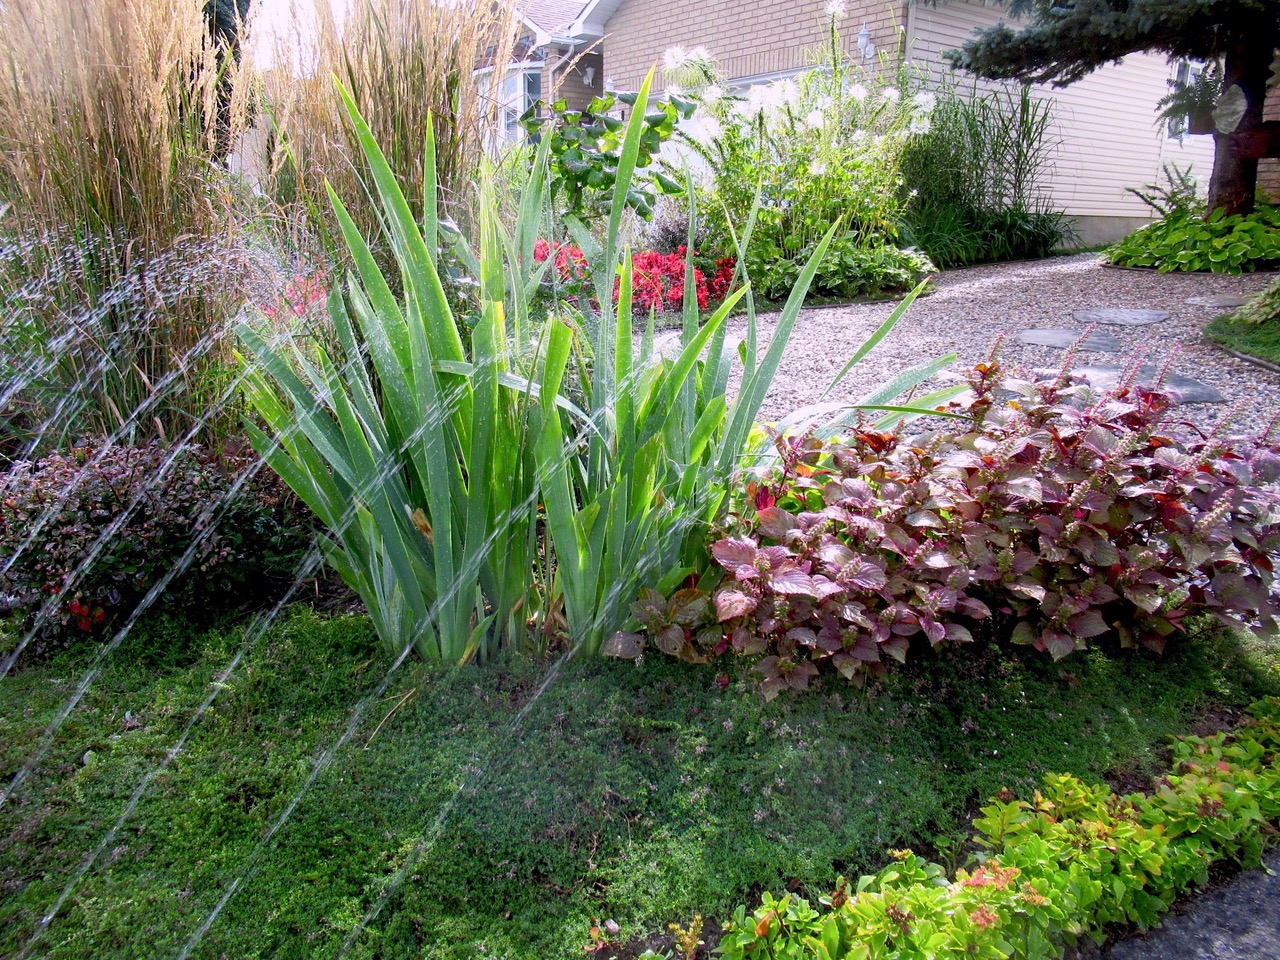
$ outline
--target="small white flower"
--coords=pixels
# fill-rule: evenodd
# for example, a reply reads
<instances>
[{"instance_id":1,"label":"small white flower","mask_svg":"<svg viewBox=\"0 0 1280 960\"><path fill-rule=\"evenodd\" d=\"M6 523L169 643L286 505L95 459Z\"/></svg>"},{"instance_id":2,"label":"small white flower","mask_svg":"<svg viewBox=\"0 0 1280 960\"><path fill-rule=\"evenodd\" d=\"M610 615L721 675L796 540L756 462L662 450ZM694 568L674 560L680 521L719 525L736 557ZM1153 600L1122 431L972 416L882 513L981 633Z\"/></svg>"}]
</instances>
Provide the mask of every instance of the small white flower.
<instances>
[{"instance_id":1,"label":"small white flower","mask_svg":"<svg viewBox=\"0 0 1280 960\"><path fill-rule=\"evenodd\" d=\"M723 88L717 84L709 84L702 92L702 98L705 103L710 104L716 103L724 98L725 92Z\"/></svg>"},{"instance_id":2,"label":"small white flower","mask_svg":"<svg viewBox=\"0 0 1280 960\"><path fill-rule=\"evenodd\" d=\"M913 96L912 103L915 108L926 113L930 113L935 109L937 100L936 95L929 91L920 91Z\"/></svg>"},{"instance_id":3,"label":"small white flower","mask_svg":"<svg viewBox=\"0 0 1280 960\"><path fill-rule=\"evenodd\" d=\"M868 95L868 91L866 87L861 84L854 83L847 91L850 97L859 102L865 101Z\"/></svg>"},{"instance_id":4,"label":"small white flower","mask_svg":"<svg viewBox=\"0 0 1280 960\"><path fill-rule=\"evenodd\" d=\"M662 59L664 70L669 71L678 70L685 65L689 55L687 50L683 46L677 45L666 50L663 54Z\"/></svg>"},{"instance_id":5,"label":"small white flower","mask_svg":"<svg viewBox=\"0 0 1280 960\"><path fill-rule=\"evenodd\" d=\"M815 108L808 113L805 118L805 124L812 129L822 129L825 124L825 116L822 110Z\"/></svg>"},{"instance_id":6,"label":"small white flower","mask_svg":"<svg viewBox=\"0 0 1280 960\"><path fill-rule=\"evenodd\" d=\"M827 171L825 164L817 161L811 163L808 170L811 176L820 177L824 175Z\"/></svg>"},{"instance_id":7,"label":"small white flower","mask_svg":"<svg viewBox=\"0 0 1280 960\"><path fill-rule=\"evenodd\" d=\"M753 117L765 111L770 110L778 106L780 101L776 90L772 84L759 84L749 87L743 108L745 114Z\"/></svg>"},{"instance_id":8,"label":"small white flower","mask_svg":"<svg viewBox=\"0 0 1280 960\"><path fill-rule=\"evenodd\" d=\"M900 93L895 87L887 87L881 91L881 96L887 103L897 103L900 99Z\"/></svg>"},{"instance_id":9,"label":"small white flower","mask_svg":"<svg viewBox=\"0 0 1280 960\"><path fill-rule=\"evenodd\" d=\"M843 20L847 14L847 7L844 0L829 0L825 7L826 16L837 20Z\"/></svg>"},{"instance_id":10,"label":"small white flower","mask_svg":"<svg viewBox=\"0 0 1280 960\"><path fill-rule=\"evenodd\" d=\"M798 85L792 80L788 79L780 80L776 85L776 94L778 103L781 105L791 106L798 100L800 93Z\"/></svg>"},{"instance_id":11,"label":"small white flower","mask_svg":"<svg viewBox=\"0 0 1280 960\"><path fill-rule=\"evenodd\" d=\"M923 115L912 118L907 131L912 134L926 134L930 132L931 126L931 120L928 115Z\"/></svg>"},{"instance_id":12,"label":"small white flower","mask_svg":"<svg viewBox=\"0 0 1280 960\"><path fill-rule=\"evenodd\" d=\"M702 120L699 138L701 142L708 143L712 142L720 138L723 133L723 128L720 122L714 117L707 117Z\"/></svg>"}]
</instances>

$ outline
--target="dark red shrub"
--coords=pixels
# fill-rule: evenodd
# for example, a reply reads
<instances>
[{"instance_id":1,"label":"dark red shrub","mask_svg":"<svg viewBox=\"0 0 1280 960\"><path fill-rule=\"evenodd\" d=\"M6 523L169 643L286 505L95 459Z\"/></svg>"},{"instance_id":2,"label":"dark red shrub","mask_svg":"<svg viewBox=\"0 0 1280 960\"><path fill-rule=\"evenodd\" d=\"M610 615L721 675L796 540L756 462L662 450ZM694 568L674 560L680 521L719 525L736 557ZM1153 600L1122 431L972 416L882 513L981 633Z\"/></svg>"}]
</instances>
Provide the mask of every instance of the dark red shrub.
<instances>
[{"instance_id":1,"label":"dark red shrub","mask_svg":"<svg viewBox=\"0 0 1280 960\"><path fill-rule=\"evenodd\" d=\"M1060 658L1104 636L1160 651L1190 613L1209 613L1232 622L1265 623L1276 613L1272 559L1280 548L1279 499L1273 485L1280 476L1280 450L1270 440L1232 440L1173 430L1165 396L1135 388L1097 397L1081 386L1001 380L997 364L977 367L968 400L951 407L968 418L913 437L860 429L841 442L824 443L808 438L778 440L782 467L747 488L742 508L710 552L724 579L712 593L714 615L695 622L669 617L684 630L679 644L670 628L660 648L696 660L728 648L759 656L767 696L787 687L803 688L824 664L852 680L882 673L889 661L903 661L914 638L938 644L970 640L972 626L997 614L1011 626L1011 639ZM655 604L641 603L636 616L652 635ZM679 610L693 610L687 591Z\"/></svg>"},{"instance_id":2,"label":"dark red shrub","mask_svg":"<svg viewBox=\"0 0 1280 960\"><path fill-rule=\"evenodd\" d=\"M33 462L16 462L0 480L0 571L0 592L20 615L34 616L51 597L64 593L41 633L45 639L102 632L133 611L141 598L199 541L187 571L170 582L156 608L204 620L234 604L257 599L291 577L290 571L309 539L308 524L295 510L295 502L269 470L261 470L233 493L235 478L251 464L240 458L216 458L200 447L186 446L175 453L155 444L142 447L114 447L98 455L98 448L84 447ZM124 519L82 571L77 572L95 544L119 517Z\"/></svg>"}]
</instances>

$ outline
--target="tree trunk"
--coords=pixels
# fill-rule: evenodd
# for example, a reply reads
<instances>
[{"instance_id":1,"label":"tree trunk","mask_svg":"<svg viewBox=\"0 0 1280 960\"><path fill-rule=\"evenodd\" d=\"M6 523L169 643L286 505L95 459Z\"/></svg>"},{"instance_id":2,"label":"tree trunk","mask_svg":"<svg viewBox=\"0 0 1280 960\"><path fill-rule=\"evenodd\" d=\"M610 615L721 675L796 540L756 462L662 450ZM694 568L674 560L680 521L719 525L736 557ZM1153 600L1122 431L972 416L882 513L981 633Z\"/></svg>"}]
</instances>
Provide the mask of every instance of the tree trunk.
<instances>
[{"instance_id":1,"label":"tree trunk","mask_svg":"<svg viewBox=\"0 0 1280 960\"><path fill-rule=\"evenodd\" d=\"M1209 188L1208 203L1209 211L1224 207L1227 215L1252 213L1254 207L1258 176L1258 157L1251 151L1242 151L1235 141L1248 140L1263 128L1263 108L1274 48L1271 38L1238 36L1228 47L1224 61L1223 93L1238 85L1245 96L1246 109L1236 128L1230 131L1214 131L1214 164Z\"/></svg>"}]
</instances>

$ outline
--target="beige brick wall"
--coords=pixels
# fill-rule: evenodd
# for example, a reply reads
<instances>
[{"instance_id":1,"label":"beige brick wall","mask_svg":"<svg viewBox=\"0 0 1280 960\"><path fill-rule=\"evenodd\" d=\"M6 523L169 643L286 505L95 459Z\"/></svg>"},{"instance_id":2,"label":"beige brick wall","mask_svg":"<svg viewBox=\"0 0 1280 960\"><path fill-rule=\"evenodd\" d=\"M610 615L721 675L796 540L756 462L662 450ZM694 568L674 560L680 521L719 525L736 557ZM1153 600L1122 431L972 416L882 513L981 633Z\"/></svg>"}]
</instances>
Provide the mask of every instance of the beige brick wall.
<instances>
[{"instance_id":1,"label":"beige brick wall","mask_svg":"<svg viewBox=\"0 0 1280 960\"><path fill-rule=\"evenodd\" d=\"M678 45L688 48L703 45L717 59L727 78L733 80L800 69L814 63L813 50L827 41L826 0L706 0L697 4L684 0L624 0L606 26L604 42L604 70L618 89L635 89L666 49ZM865 23L878 50L895 53L901 45L907 10L903 0L892 2L855 1L847 4L848 12L840 27L848 49L856 55L856 36ZM665 88L660 66L655 81L655 89Z\"/></svg>"},{"instance_id":2,"label":"beige brick wall","mask_svg":"<svg viewBox=\"0 0 1280 960\"><path fill-rule=\"evenodd\" d=\"M1273 203L1280 203L1280 158L1263 158L1259 164L1259 185ZM1280 121L1280 85L1270 91L1264 110L1264 119L1274 121Z\"/></svg>"},{"instance_id":3,"label":"beige brick wall","mask_svg":"<svg viewBox=\"0 0 1280 960\"><path fill-rule=\"evenodd\" d=\"M565 99L568 108L572 110L584 110L594 97L602 93L604 89L603 63L600 52L589 52L580 55L566 52L561 54L549 53L547 66L544 70L543 82L544 98L550 104L561 98ZM585 81L589 69L591 73L592 84L587 85Z\"/></svg>"}]
</instances>

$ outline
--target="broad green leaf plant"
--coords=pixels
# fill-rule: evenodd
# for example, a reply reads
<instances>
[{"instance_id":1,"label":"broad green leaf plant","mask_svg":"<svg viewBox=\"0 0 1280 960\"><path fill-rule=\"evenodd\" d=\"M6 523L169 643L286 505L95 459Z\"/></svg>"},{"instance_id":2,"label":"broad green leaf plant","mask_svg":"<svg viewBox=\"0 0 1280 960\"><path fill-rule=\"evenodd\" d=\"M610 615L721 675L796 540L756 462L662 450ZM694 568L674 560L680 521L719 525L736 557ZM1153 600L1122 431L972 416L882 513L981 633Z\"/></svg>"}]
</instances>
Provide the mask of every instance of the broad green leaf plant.
<instances>
[{"instance_id":1,"label":"broad green leaf plant","mask_svg":"<svg viewBox=\"0 0 1280 960\"><path fill-rule=\"evenodd\" d=\"M367 124L344 90L344 100L371 172L370 191L380 206L385 242L394 254L403 293L397 296L337 195L329 193L354 265L344 291L334 289L327 304L343 356L332 356L313 344L276 347L247 324L239 330L248 365L249 398L266 429L249 428L254 446L325 524L328 560L363 599L384 646L402 653L410 643L424 659L458 663L508 647L532 648L562 637L576 651L595 653L627 626L630 605L643 587L671 585L709 564L704 535L724 510L733 473L765 453L755 423L818 265L839 224L822 239L792 292L762 355L757 348L756 317L750 287L742 286L705 320L688 285L680 345L670 358L654 347L652 314L636 342L630 254L621 240L625 203L643 143L651 76L640 89L621 145L609 219L599 238L573 217L566 224L590 259L595 298L540 314L535 302L545 264L535 263L532 247L546 226L549 176L546 141L537 152L513 227L504 225L483 182L476 237L464 238L437 218L432 134L428 127L424 219L417 223ZM469 332L454 314L440 284L440 244L447 243L478 283L482 310ZM864 406L901 416L934 413L928 405L890 404L936 369L928 364ZM746 341L735 351L727 336L726 319L738 305L745 305ZM850 416L850 405L834 405L829 424ZM736 394L728 389L735 366L742 370Z\"/></svg>"}]
</instances>

